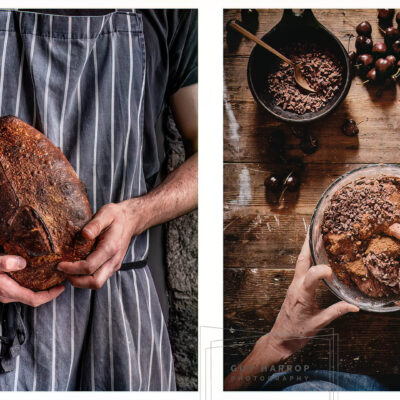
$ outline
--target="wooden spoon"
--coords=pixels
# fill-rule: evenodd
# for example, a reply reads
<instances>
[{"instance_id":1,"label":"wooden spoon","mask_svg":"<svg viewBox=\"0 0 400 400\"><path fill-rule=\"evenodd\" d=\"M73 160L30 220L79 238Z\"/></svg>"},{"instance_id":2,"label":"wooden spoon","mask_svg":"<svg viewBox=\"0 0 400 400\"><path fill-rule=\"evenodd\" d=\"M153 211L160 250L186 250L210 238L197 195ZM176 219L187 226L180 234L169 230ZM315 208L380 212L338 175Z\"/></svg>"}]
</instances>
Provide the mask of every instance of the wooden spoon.
<instances>
[{"instance_id":1,"label":"wooden spoon","mask_svg":"<svg viewBox=\"0 0 400 400\"><path fill-rule=\"evenodd\" d=\"M316 92L310 87L301 71L301 64L296 64L292 61L276 50L261 40L238 24L234 21L231 21L228 25L240 33L244 36L258 44L278 57L285 62L294 67L294 77L297 84L304 89L310 92Z\"/></svg>"}]
</instances>

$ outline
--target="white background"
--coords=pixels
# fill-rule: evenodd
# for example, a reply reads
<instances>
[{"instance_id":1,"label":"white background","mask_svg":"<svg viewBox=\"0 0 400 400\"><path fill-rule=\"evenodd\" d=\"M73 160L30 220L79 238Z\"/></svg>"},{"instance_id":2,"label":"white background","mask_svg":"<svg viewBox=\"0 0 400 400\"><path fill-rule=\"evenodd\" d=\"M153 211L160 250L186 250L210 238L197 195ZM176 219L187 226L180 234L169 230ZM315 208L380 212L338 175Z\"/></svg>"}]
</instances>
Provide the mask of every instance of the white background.
<instances>
[{"instance_id":1,"label":"white background","mask_svg":"<svg viewBox=\"0 0 400 400\"><path fill-rule=\"evenodd\" d=\"M285 1L204 0L200 1L184 0L142 0L138 1L68 0L45 0L39 1L1 1L1 8L186 8L199 8L199 196L199 333L202 332L202 348L199 352L199 358L201 362L201 388L204 388L204 347L210 347L211 341L222 339L223 313L223 185L222 178L223 142L223 8L378 8L396 8L400 3L393 1L352 1L338 0L334 2L325 0L313 1ZM188 399L216 400L221 399L286 399L290 398L303 399L368 399L397 398L400 394L391 392L333 393L299 392L295 393L259 392L244 393L222 392L222 351L220 347L213 350L213 392L191 393L187 392L165 393L152 392L148 393L73 393L74 399ZM39 393L0 393L0 400L26 398L33 400L39 399L70 398L72 394L43 392ZM216 346L220 346L220 342L212 342Z\"/></svg>"}]
</instances>

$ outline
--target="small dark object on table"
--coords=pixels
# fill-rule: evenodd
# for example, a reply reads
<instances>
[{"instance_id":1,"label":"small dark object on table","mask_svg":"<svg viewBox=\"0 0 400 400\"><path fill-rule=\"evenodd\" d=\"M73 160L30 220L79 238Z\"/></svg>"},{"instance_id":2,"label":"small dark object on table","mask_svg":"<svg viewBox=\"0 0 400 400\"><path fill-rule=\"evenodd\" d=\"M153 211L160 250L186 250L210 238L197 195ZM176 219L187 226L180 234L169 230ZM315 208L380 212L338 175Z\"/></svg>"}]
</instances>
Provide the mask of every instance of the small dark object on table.
<instances>
[{"instance_id":1,"label":"small dark object on table","mask_svg":"<svg viewBox=\"0 0 400 400\"><path fill-rule=\"evenodd\" d=\"M355 136L359 133L359 129L356 123L353 119L346 119L343 125L342 126L342 132L347 136L351 137Z\"/></svg>"},{"instance_id":2,"label":"small dark object on table","mask_svg":"<svg viewBox=\"0 0 400 400\"><path fill-rule=\"evenodd\" d=\"M372 29L372 28L369 22L367 21L363 21L356 27L356 31L358 35L366 36L367 37L371 37Z\"/></svg>"},{"instance_id":3,"label":"small dark object on table","mask_svg":"<svg viewBox=\"0 0 400 400\"><path fill-rule=\"evenodd\" d=\"M275 191L276 191L280 188L282 183L278 176L272 174L266 178L264 182L265 187L270 190Z\"/></svg>"},{"instance_id":4,"label":"small dark object on table","mask_svg":"<svg viewBox=\"0 0 400 400\"><path fill-rule=\"evenodd\" d=\"M305 154L309 155L315 153L318 149L319 145L318 140L315 136L312 135L308 135L304 137L300 143L300 148Z\"/></svg>"},{"instance_id":5,"label":"small dark object on table","mask_svg":"<svg viewBox=\"0 0 400 400\"><path fill-rule=\"evenodd\" d=\"M373 42L371 38L363 36L357 36L355 44L358 54L364 54L371 53L372 51L373 46Z\"/></svg>"},{"instance_id":6,"label":"small dark object on table","mask_svg":"<svg viewBox=\"0 0 400 400\"><path fill-rule=\"evenodd\" d=\"M288 175L283 184L284 187L287 187L288 190L292 192L293 192L297 191L300 185L300 180L298 176L293 172Z\"/></svg>"},{"instance_id":7,"label":"small dark object on table","mask_svg":"<svg viewBox=\"0 0 400 400\"><path fill-rule=\"evenodd\" d=\"M394 27L388 27L387 29L386 27L385 35L384 40L385 38L385 43L389 46L391 46L394 42L400 38L400 32L398 28Z\"/></svg>"}]
</instances>

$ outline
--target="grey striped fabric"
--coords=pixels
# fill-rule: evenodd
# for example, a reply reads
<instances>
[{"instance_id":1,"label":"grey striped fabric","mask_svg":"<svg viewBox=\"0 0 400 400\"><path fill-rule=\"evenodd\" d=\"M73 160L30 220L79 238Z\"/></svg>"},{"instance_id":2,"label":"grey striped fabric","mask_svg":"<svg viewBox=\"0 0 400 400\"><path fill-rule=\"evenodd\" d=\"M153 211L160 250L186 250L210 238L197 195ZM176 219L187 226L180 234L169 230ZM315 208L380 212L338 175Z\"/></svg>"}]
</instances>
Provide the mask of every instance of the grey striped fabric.
<instances>
[{"instance_id":1,"label":"grey striped fabric","mask_svg":"<svg viewBox=\"0 0 400 400\"><path fill-rule=\"evenodd\" d=\"M143 104L146 64L145 47L141 15L134 12L116 12L100 17L73 17L12 11L0 11L0 115L12 114L34 125L60 147L86 186L90 203L94 212L106 203L119 201L144 194L146 189L143 171ZM167 331L148 266L141 269L117 272L99 291L77 289L67 284L65 292L55 300L35 309L22 305L23 320L26 328L26 341L17 357L12 371L0 374L0 390L175 390L173 361ZM148 251L148 232L132 239L124 263L145 259ZM15 308L10 305L1 305L3 320L2 333L13 331L9 325Z\"/></svg>"}]
</instances>

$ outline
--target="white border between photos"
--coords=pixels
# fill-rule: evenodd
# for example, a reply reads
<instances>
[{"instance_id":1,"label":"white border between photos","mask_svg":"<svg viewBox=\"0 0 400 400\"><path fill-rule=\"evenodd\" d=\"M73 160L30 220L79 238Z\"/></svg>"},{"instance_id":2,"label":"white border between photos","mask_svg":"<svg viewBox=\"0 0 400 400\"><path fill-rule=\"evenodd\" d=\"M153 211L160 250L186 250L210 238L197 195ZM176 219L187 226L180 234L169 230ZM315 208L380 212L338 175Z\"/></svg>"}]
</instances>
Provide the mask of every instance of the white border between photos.
<instances>
[{"instance_id":1,"label":"white border between photos","mask_svg":"<svg viewBox=\"0 0 400 400\"><path fill-rule=\"evenodd\" d=\"M1 8L111 8L199 8L199 14L199 247L199 332L202 336L201 345L199 349L199 369L204 368L205 360L203 356L206 348L215 347L215 343L222 339L223 311L223 117L223 8L281 8L285 7L300 8L374 8L378 7L395 8L400 4L394 1L376 1L362 0L352 1L338 0L334 2L326 0L282 0L278 2L269 0L197 0L129 0L109 1L99 0L52 0L16 1L2 1ZM111 394L107 392L82 392L66 393L36 392L0 393L0 399L18 399L43 400L57 398L68 399L72 396L76 399L157 399L214 400L227 399L231 400L266 399L306 399L353 400L359 398L366 400L378 398L375 392L342 392L338 393L298 392L294 393L274 392L222 392L222 353L219 347L213 356L214 363L213 374L218 367L221 371L213 375L213 392L211 397L205 391L164 393L156 392L115 392ZM380 392L378 396L382 399L398 399L398 392ZM199 387L204 389L206 371L200 370Z\"/></svg>"}]
</instances>

